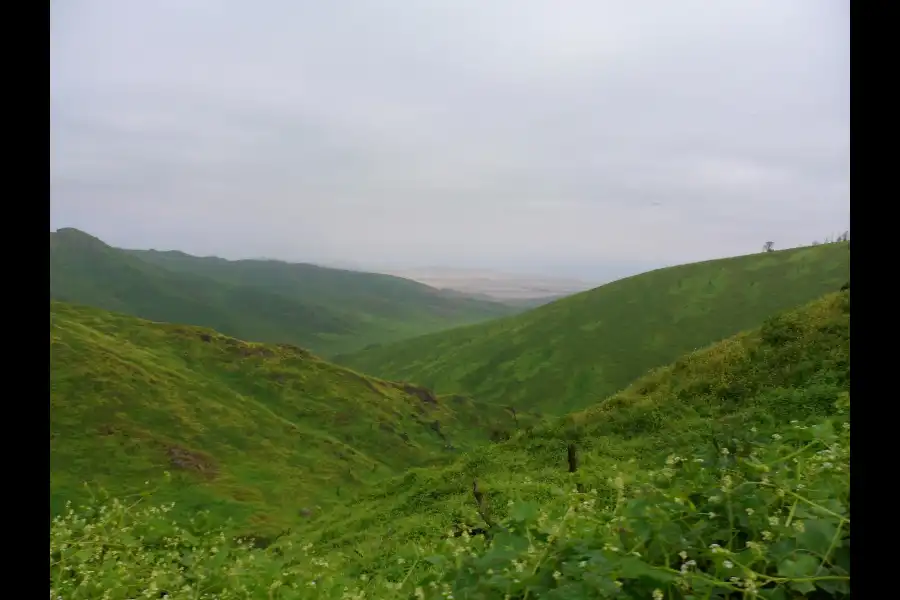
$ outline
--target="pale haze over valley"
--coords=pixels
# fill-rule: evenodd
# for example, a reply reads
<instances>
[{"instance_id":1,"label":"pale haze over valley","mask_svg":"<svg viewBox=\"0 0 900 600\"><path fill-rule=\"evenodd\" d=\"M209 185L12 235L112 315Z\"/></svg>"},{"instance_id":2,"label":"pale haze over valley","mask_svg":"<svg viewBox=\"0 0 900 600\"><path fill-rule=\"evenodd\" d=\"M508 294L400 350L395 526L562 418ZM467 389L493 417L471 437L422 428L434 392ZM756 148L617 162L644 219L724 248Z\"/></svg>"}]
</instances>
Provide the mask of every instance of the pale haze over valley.
<instances>
[{"instance_id":1,"label":"pale haze over valley","mask_svg":"<svg viewBox=\"0 0 900 600\"><path fill-rule=\"evenodd\" d=\"M849 3L822 0L544 1L309 2L305 1L161 0L142 2L78 0L51 4L51 228L76 227L119 247L168 249L231 258L265 257L394 272L450 267L603 281L661 266L755 252L769 239L779 248L802 245L849 229Z\"/></svg>"}]
</instances>

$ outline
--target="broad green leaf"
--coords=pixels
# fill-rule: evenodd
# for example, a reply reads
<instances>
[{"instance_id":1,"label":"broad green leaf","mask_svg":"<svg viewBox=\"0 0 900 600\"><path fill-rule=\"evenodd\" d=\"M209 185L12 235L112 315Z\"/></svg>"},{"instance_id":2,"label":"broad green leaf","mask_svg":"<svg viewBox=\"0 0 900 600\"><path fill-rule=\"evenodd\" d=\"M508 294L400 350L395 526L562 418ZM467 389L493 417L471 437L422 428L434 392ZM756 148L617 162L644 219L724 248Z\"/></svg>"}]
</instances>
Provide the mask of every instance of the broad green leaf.
<instances>
[{"instance_id":1,"label":"broad green leaf","mask_svg":"<svg viewBox=\"0 0 900 600\"><path fill-rule=\"evenodd\" d=\"M793 559L789 558L784 560L778 566L778 575L789 578L798 578L813 577L821 562L816 558L810 555L804 554L800 554Z\"/></svg>"},{"instance_id":2,"label":"broad green leaf","mask_svg":"<svg viewBox=\"0 0 900 600\"><path fill-rule=\"evenodd\" d=\"M804 522L804 531L796 536L801 547L822 556L826 554L837 531L837 527L833 522L823 519L817 519Z\"/></svg>"},{"instance_id":3,"label":"broad green leaf","mask_svg":"<svg viewBox=\"0 0 900 600\"><path fill-rule=\"evenodd\" d=\"M791 582L790 585L791 588L799 592L806 594L815 591L815 586L811 583L807 581L802 581L798 582Z\"/></svg>"},{"instance_id":4,"label":"broad green leaf","mask_svg":"<svg viewBox=\"0 0 900 600\"><path fill-rule=\"evenodd\" d=\"M529 522L535 519L539 513L540 507L536 502L530 501L524 502L516 502L511 508L509 512L509 516L513 521L522 522Z\"/></svg>"},{"instance_id":5,"label":"broad green leaf","mask_svg":"<svg viewBox=\"0 0 900 600\"><path fill-rule=\"evenodd\" d=\"M850 595L850 586L848 581L842 580L822 580L815 583L816 586L829 593L836 596L841 595Z\"/></svg>"}]
</instances>

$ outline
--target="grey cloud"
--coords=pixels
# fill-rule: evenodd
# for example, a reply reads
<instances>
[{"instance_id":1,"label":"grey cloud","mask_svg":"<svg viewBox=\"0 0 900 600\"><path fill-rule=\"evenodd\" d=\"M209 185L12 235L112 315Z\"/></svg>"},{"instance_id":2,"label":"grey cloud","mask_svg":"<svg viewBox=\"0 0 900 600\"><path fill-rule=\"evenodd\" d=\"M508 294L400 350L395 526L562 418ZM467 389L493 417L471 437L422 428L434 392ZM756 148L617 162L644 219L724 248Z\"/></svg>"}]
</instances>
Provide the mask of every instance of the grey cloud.
<instances>
[{"instance_id":1,"label":"grey cloud","mask_svg":"<svg viewBox=\"0 0 900 600\"><path fill-rule=\"evenodd\" d=\"M844 6L815 0L638 2L456 1L320 3L280 0L260 6L237 1L119 3L85 0L53 6L51 41L51 226L79 226L119 245L140 247L175 247L196 253L403 266L442 265L589 273L609 273L754 251L767 238L782 246L802 244L849 227L849 16Z\"/></svg>"}]
</instances>

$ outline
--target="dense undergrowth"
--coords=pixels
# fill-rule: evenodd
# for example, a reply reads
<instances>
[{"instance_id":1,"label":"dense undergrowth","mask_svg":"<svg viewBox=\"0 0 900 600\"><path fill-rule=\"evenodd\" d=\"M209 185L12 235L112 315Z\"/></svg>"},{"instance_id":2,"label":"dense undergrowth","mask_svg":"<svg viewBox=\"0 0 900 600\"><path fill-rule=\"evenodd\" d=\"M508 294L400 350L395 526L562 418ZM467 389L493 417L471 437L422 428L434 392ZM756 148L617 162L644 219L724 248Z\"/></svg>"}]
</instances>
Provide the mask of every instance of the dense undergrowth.
<instances>
[{"instance_id":1,"label":"dense undergrowth","mask_svg":"<svg viewBox=\"0 0 900 600\"><path fill-rule=\"evenodd\" d=\"M546 425L523 428L505 443L480 446L446 467L414 468L404 474L369 486L311 520L298 522L263 549L233 539L234 527L217 528L203 512L191 519L171 518L176 509L147 494L107 501L102 498L58 517L51 524L51 595L66 598L517 598L775 598L843 598L849 596L849 292L839 292L764 322L762 327L685 356L670 366L655 370L596 406Z\"/></svg>"},{"instance_id":2,"label":"dense undergrowth","mask_svg":"<svg viewBox=\"0 0 900 600\"><path fill-rule=\"evenodd\" d=\"M672 454L650 471L631 462L555 487L543 502L510 498L506 517L494 523L489 536L455 535L397 545L380 571L367 570L353 553L325 552L300 537L285 537L263 551L203 525L203 514L182 525L170 520L169 507L115 500L71 511L51 522L51 598L305 598L705 598L800 598L816 590L821 598L849 598L849 395L842 396L833 417L793 423L775 432L745 431L717 451L684 456Z\"/></svg>"}]
</instances>

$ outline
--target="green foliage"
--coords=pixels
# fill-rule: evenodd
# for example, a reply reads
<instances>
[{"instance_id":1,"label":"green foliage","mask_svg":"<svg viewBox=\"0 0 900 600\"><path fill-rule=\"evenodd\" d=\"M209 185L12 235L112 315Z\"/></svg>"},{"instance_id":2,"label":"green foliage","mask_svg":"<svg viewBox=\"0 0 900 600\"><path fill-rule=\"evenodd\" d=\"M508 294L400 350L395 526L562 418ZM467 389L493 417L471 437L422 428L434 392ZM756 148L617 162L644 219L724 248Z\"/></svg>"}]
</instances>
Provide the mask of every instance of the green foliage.
<instances>
[{"instance_id":1,"label":"green foliage","mask_svg":"<svg viewBox=\"0 0 900 600\"><path fill-rule=\"evenodd\" d=\"M76 229L63 229L50 235L50 292L53 299L99 307L152 320L204 326L241 339L298 344L324 354L356 350L372 345L511 314L519 309L498 303L449 294L415 282L392 276L262 260L229 261L213 257L201 258L178 252L139 251L116 249Z\"/></svg>"},{"instance_id":2,"label":"green foliage","mask_svg":"<svg viewBox=\"0 0 900 600\"><path fill-rule=\"evenodd\" d=\"M462 522L470 527L483 525L471 494L472 477L477 477L491 503L495 518L503 518L508 500L519 499L544 502L553 497L554 489L588 484L589 473L621 469L625 463L651 470L669 454L694 455L702 448L728 447L736 433L755 427L761 431L776 431L792 420L826 418L834 413L834 399L849 391L849 293L833 293L797 310L773 318L763 327L682 357L673 365L653 371L598 405L549 423L518 432L509 442L475 449L446 467L412 470L412 474L379 482L362 491L352 506L336 506L309 527L317 543L365 554L379 567L383 551L397 540L427 539ZM577 440L581 464L575 476L567 473L567 445ZM788 340L765 333L783 330L792 332Z\"/></svg>"},{"instance_id":3,"label":"green foliage","mask_svg":"<svg viewBox=\"0 0 900 600\"><path fill-rule=\"evenodd\" d=\"M676 598L849 598L849 291L828 294L798 309L769 318L762 325L649 372L622 391L589 408L546 423L529 423L500 444L472 441L467 453L449 463L409 468L397 464L393 478L362 481L310 518L281 521L291 529L250 546L231 537L247 527L223 524L210 512L171 508L172 486L159 475L144 478L160 484L154 502L146 498L147 483L135 487L136 496L118 501L84 500L85 508L63 513L51 523L51 593L67 598L166 596L170 598ZM398 408L423 400L413 388L358 401L363 388L343 389L363 377L308 356L273 356L276 349L219 337L204 343L201 329L155 325L106 313L57 305L51 307L51 355L67 345L85 357L54 363L54 386L62 365L72 365L67 377L82 387L61 397L91 405L119 402L148 391L137 371L95 370L124 356L158 378L165 368L168 390L131 415L161 404L162 412L187 411L187 403L164 404L200 378L208 383L231 369L242 374L209 391L195 424L219 432L225 422L214 414L226 389L238 389L242 410L258 402L275 412L318 396L317 413L347 395L356 417L343 425L352 428L381 406ZM51 481L83 461L96 474L105 463L122 470L108 482L118 485L126 462L109 461L109 448L91 455L87 440L69 455L70 464L51 466ZM263 401L261 382L277 365L290 365L288 381L321 382L325 395L314 396L315 385L294 396L285 387ZM288 478L257 482L260 493L278 491L283 502L304 492ZM358 438L367 458L394 456L386 437ZM261 428L228 439L273 440L282 454L290 439L275 439L266 420ZM278 453L248 458L243 477L270 468ZM305 482L330 467L325 454L302 466ZM178 503L219 484L214 481L180 487ZM209 446L209 456L225 456L218 433L204 438L201 431L192 434ZM74 425L56 432L60 448L78 438ZM568 473L567 446L579 447L578 470ZM468 406L466 398L440 398L439 406ZM340 430L333 421L311 427L322 435ZM138 417L145 432L163 430L145 415ZM241 428L251 428L262 413L241 420ZM185 432L194 421L186 419L175 425ZM239 465L234 455L216 464ZM366 378L377 387L396 385ZM441 419L440 432L454 430ZM73 409L53 406L53 414ZM423 436L421 456L429 454ZM262 452L249 444L243 452ZM302 445L316 444L311 434Z\"/></svg>"},{"instance_id":4,"label":"green foliage","mask_svg":"<svg viewBox=\"0 0 900 600\"><path fill-rule=\"evenodd\" d=\"M101 310L50 302L51 411L51 506L58 514L66 500L84 500L84 480L101 485L116 495L132 493L171 470L175 477L158 494L188 512L207 507L217 517L231 516L255 531L271 533L296 520L299 511L316 512L315 506L340 501L362 485L419 466L447 462L465 448L489 440L492 431L515 428L512 416L502 407L483 406L463 397L435 397L422 388L369 378L326 362L297 347L247 343L201 328L154 323Z\"/></svg>"},{"instance_id":5,"label":"green foliage","mask_svg":"<svg viewBox=\"0 0 900 600\"><path fill-rule=\"evenodd\" d=\"M334 359L370 374L419 383L442 393L467 393L478 399L557 415L587 407L619 390L650 369L676 360L679 356L758 325L767 318L810 301L841 286L849 277L849 254L844 243L750 255L667 268L620 280L540 307L520 315L389 344Z\"/></svg>"},{"instance_id":6,"label":"green foliage","mask_svg":"<svg viewBox=\"0 0 900 600\"><path fill-rule=\"evenodd\" d=\"M133 598L143 593L172 598L567 598L726 598L738 594L746 598L800 598L816 590L821 598L849 598L849 425L846 406L833 418L794 423L779 434L750 430L732 441L735 449L684 457L672 453L652 471L626 463L610 471L590 473L594 481L585 494L560 488L544 502L511 500L508 514L489 541L462 536L408 543L389 558L391 566L370 574L353 555L319 552L299 538L286 537L263 551L228 539L220 530L201 531L195 518L186 525L172 524L165 515L169 507L136 510L118 502L60 516L51 523L51 593L68 598Z\"/></svg>"},{"instance_id":7,"label":"green foliage","mask_svg":"<svg viewBox=\"0 0 900 600\"><path fill-rule=\"evenodd\" d=\"M822 589L827 597L849 597L849 423L845 414L804 425L796 422L783 433L759 434L755 429L733 440L734 453L723 447L720 452L691 457L669 455L660 469L649 471L627 466L610 474L609 483L617 492L614 500L595 493L563 493L538 508L532 503L514 503L502 533L488 547L472 553L466 547L447 571L424 578L447 586L459 598L524 597L580 598L599 597L650 598L725 597L729 592L764 598L786 598Z\"/></svg>"},{"instance_id":8,"label":"green foliage","mask_svg":"<svg viewBox=\"0 0 900 600\"><path fill-rule=\"evenodd\" d=\"M256 550L251 542L232 538L220 527L211 527L203 512L181 523L171 521L172 504L150 505L113 501L94 503L76 512L72 507L51 521L50 564L51 598L124 600L134 598L203 599L319 597L314 585L336 566L316 557L308 548L293 548L290 542L273 546L267 551Z\"/></svg>"}]
</instances>

